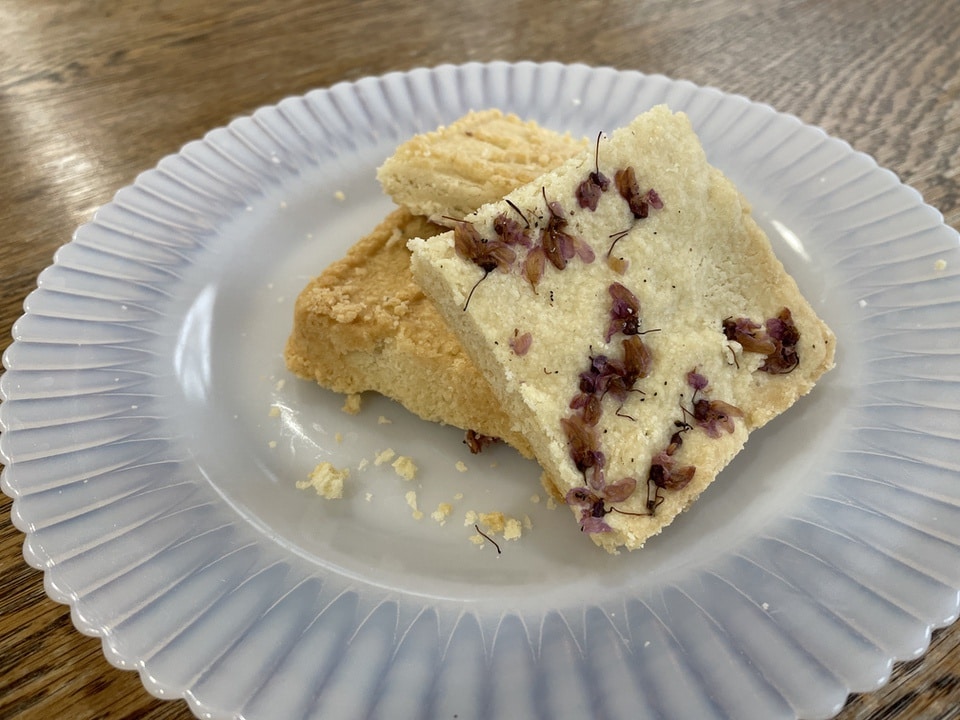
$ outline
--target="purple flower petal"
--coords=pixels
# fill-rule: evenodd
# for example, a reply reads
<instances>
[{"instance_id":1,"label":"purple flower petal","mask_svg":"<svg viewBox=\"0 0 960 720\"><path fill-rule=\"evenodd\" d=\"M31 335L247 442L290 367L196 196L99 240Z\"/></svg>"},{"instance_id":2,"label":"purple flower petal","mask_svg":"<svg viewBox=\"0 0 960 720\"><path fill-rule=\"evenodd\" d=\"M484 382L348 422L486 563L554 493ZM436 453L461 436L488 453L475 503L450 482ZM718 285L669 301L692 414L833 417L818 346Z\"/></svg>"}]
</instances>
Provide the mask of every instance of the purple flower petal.
<instances>
[{"instance_id":1,"label":"purple flower petal","mask_svg":"<svg viewBox=\"0 0 960 720\"><path fill-rule=\"evenodd\" d=\"M626 477L622 479L606 485L603 492L606 500L612 503L621 502L627 499L632 495L636 488L636 479L632 477Z\"/></svg>"},{"instance_id":2,"label":"purple flower petal","mask_svg":"<svg viewBox=\"0 0 960 720\"><path fill-rule=\"evenodd\" d=\"M708 384L706 377L694 370L692 370L687 373L687 384L696 391L704 390Z\"/></svg>"}]
</instances>

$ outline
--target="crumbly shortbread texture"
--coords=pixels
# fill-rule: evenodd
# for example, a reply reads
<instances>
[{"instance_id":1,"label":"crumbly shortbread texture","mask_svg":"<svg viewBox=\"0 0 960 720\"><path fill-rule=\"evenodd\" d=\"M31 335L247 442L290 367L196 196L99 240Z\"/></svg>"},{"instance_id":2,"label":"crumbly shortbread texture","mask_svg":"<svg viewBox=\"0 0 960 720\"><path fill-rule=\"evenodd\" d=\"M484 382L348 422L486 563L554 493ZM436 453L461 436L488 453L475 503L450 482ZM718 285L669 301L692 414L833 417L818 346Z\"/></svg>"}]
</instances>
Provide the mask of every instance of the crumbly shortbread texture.
<instances>
[{"instance_id":1,"label":"crumbly shortbread texture","mask_svg":"<svg viewBox=\"0 0 960 720\"><path fill-rule=\"evenodd\" d=\"M517 187L552 169L586 147L585 140L549 131L532 121L523 121L513 114L505 114L495 108L469 113L455 122L431 132L419 135L400 145L392 156L379 168L377 176L383 188L399 206L407 207L413 214L424 216L443 224L445 217L461 218L486 203L499 199Z\"/></svg>"},{"instance_id":2,"label":"crumbly shortbread texture","mask_svg":"<svg viewBox=\"0 0 960 720\"><path fill-rule=\"evenodd\" d=\"M588 485L589 472L577 468L563 423L579 412L569 406L581 387L581 377L596 356L623 357L624 332L609 333L612 307L611 284L620 283L639 299L639 337L650 354L650 368L619 401L609 392L601 398L602 413L596 427L606 484L634 477L637 489L624 500L604 503L602 519L610 530L590 533L591 540L610 551L639 548L699 496L743 446L749 433L782 412L808 391L833 362L835 339L785 271L734 185L709 164L687 117L659 105L600 142L597 154L590 150L507 196L508 200L484 206L466 220L482 237L495 240L494 219L507 216L526 226L534 248L560 209L567 224L562 229L590 247L595 258L570 257L562 271L548 261L535 287L523 270L531 249L515 244L516 261L488 271L455 252L453 231L411 241L413 276L443 315L532 448L559 497ZM765 358L725 336L723 320L748 317L761 325L788 307L799 334L799 364L787 375L760 371ZM682 489L655 488L649 482L652 464L686 422L681 444L670 457L677 466L696 466L692 480ZM642 193L653 187L663 205L639 220L613 182L617 170L633 167ZM724 428L714 437L692 419L694 400L722 401L740 409L729 433ZM580 206L575 192L597 167L611 183L592 210ZM695 392L689 381L690 371L707 380L707 387ZM582 523L584 508L570 505ZM515 340L529 334L529 347Z\"/></svg>"},{"instance_id":3,"label":"crumbly shortbread texture","mask_svg":"<svg viewBox=\"0 0 960 720\"><path fill-rule=\"evenodd\" d=\"M460 217L492 201L582 151L584 143L495 110L470 113L450 125L402 144L378 173L386 189L401 206L304 288L295 305L293 328L286 345L285 358L289 371L343 394L376 391L395 400L420 417L503 439L529 457L529 447L500 406L499 401L412 277L406 240L443 231L425 219L427 215Z\"/></svg>"},{"instance_id":4,"label":"crumbly shortbread texture","mask_svg":"<svg viewBox=\"0 0 960 720\"><path fill-rule=\"evenodd\" d=\"M343 498L344 483L350 476L349 468L338 468L329 462L320 462L311 472L307 480L297 482L296 487L301 490L313 488L317 494L327 499L339 499Z\"/></svg>"}]
</instances>

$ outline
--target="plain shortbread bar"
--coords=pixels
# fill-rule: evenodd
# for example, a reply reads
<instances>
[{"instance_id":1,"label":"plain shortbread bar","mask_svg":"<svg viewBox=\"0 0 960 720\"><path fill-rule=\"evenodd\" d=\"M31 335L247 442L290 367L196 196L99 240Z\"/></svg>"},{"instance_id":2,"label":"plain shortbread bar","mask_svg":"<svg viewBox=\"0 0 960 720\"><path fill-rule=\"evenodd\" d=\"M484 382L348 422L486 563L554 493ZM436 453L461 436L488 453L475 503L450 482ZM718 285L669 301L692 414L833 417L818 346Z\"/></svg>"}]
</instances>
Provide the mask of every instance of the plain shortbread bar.
<instances>
[{"instance_id":1,"label":"plain shortbread bar","mask_svg":"<svg viewBox=\"0 0 960 720\"><path fill-rule=\"evenodd\" d=\"M493 108L469 113L448 126L416 136L399 146L378 170L377 175L382 187L397 205L444 225L450 218L460 219L486 203L498 200L519 186L554 168L585 148L585 141L551 131L532 121L524 121Z\"/></svg>"},{"instance_id":2,"label":"plain shortbread bar","mask_svg":"<svg viewBox=\"0 0 960 720\"><path fill-rule=\"evenodd\" d=\"M452 232L411 242L414 278L433 301L488 381L590 538L608 550L639 548L693 501L742 447L749 433L794 404L833 363L834 338L785 271L733 184L709 164L687 117L658 106L556 170L509 194L506 200L484 206Z\"/></svg>"},{"instance_id":3,"label":"plain shortbread bar","mask_svg":"<svg viewBox=\"0 0 960 720\"><path fill-rule=\"evenodd\" d=\"M386 395L424 419L448 424L505 440L528 456L532 454L524 438L513 429L498 400L412 277L406 240L443 231L420 216L460 217L572 157L584 148L585 144L496 110L488 110L469 114L449 126L414 138L400 146L379 172L380 179L397 204L413 206L398 208L367 236L358 241L345 256L308 283L296 301L293 327L284 352L289 370L337 392L356 393L371 390Z\"/></svg>"}]
</instances>

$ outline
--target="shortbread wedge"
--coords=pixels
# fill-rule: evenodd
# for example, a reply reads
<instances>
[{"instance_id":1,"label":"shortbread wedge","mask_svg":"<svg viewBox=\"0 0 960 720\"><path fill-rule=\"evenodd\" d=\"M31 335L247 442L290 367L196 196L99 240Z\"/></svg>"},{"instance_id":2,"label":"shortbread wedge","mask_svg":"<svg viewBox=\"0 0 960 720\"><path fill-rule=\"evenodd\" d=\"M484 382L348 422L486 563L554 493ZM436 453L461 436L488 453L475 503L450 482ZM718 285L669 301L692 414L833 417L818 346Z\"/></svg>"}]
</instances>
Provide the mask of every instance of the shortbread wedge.
<instances>
[{"instance_id":1,"label":"shortbread wedge","mask_svg":"<svg viewBox=\"0 0 960 720\"><path fill-rule=\"evenodd\" d=\"M413 278L432 299L527 441L544 471L592 541L610 551L639 548L699 496L743 446L749 433L792 406L833 365L835 339L785 270L733 184L709 164L687 117L659 105L561 167L472 214L448 233L411 241Z\"/></svg>"},{"instance_id":2,"label":"shortbread wedge","mask_svg":"<svg viewBox=\"0 0 960 720\"><path fill-rule=\"evenodd\" d=\"M403 143L379 173L398 204L409 202L415 210L402 207L391 213L376 229L356 243L345 256L308 283L297 299L292 330L284 350L288 370L332 390L345 393L375 391L397 401L422 418L503 439L530 458L529 445L514 429L485 380L469 360L433 306L412 279L406 240L444 230L421 217L432 214L439 219L460 217L579 153L586 144L494 109L469 114L453 124ZM423 179L426 172L433 173L429 182Z\"/></svg>"}]
</instances>

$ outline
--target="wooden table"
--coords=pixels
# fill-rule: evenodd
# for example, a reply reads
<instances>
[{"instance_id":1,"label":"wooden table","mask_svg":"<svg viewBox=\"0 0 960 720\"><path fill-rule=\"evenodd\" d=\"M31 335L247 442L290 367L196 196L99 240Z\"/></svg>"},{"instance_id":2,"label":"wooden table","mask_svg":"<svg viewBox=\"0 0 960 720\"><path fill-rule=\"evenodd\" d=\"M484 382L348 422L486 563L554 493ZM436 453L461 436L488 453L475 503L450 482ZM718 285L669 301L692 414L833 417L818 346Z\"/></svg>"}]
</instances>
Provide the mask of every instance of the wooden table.
<instances>
[{"instance_id":1,"label":"wooden table","mask_svg":"<svg viewBox=\"0 0 960 720\"><path fill-rule=\"evenodd\" d=\"M580 0L559 10L544 2L354 0L276 0L267 4L238 0L4 0L0 15L0 334L8 337L23 300L58 246L120 188L186 142L264 104L343 80L418 66L479 60L556 60L637 69L711 85L773 105L846 140L897 173L943 213L948 224L960 228L960 9L955 0L802 0L768 1ZM9 523L10 500L4 497L0 510L0 718L135 718L155 720L192 717L184 701L159 701L146 694L135 674L112 668L101 655L99 642L73 630L68 609L46 598L40 573L27 567L21 556L22 535ZM960 718L960 624L935 633L927 656L898 666L889 685L875 693L851 698L841 719Z\"/></svg>"}]
</instances>

